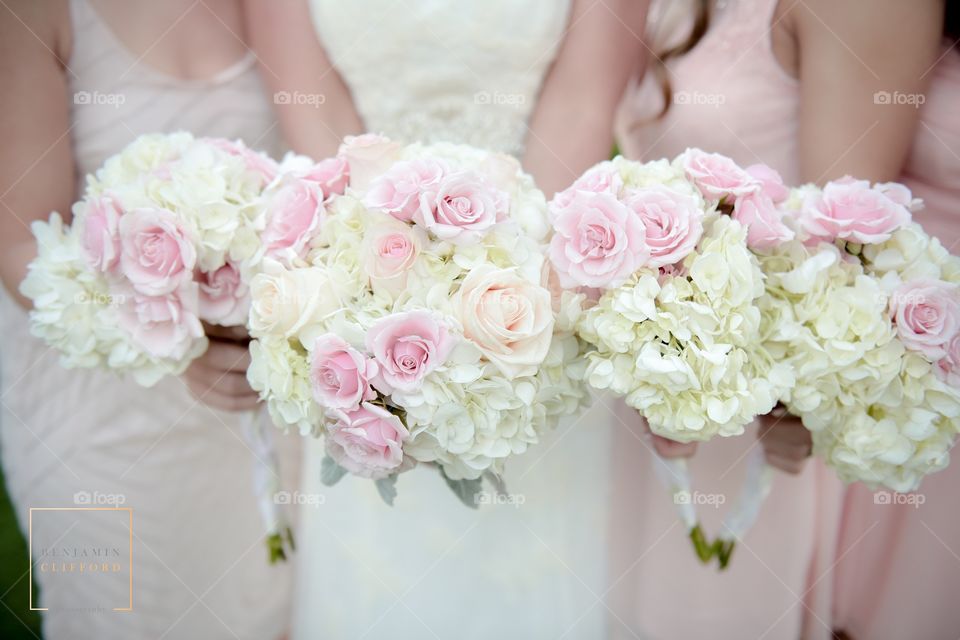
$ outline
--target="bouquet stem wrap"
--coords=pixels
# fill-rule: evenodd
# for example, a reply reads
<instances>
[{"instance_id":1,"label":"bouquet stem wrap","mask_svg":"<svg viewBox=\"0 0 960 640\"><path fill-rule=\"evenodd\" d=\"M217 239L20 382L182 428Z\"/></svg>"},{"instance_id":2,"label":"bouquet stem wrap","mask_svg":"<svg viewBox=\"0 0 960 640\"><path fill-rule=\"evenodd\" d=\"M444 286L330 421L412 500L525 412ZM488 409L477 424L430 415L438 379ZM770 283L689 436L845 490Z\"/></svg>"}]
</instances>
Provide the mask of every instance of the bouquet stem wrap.
<instances>
[{"instance_id":1,"label":"bouquet stem wrap","mask_svg":"<svg viewBox=\"0 0 960 640\"><path fill-rule=\"evenodd\" d=\"M266 539L271 564L287 560L287 552L295 549L292 528L284 505L278 503L275 497L280 490L280 469L272 434L272 425L266 424L268 420L266 411L261 409L244 413L242 422L244 438L253 455L253 488L267 535Z\"/></svg>"},{"instance_id":2,"label":"bouquet stem wrap","mask_svg":"<svg viewBox=\"0 0 960 640\"><path fill-rule=\"evenodd\" d=\"M763 448L756 447L748 453L746 476L738 496L731 509L724 515L720 533L713 542L709 542L699 521L691 489L692 477L686 459L665 459L655 454L656 460L655 468L658 478L672 496L679 518L686 528L698 558L706 565L716 556L721 571L728 566L736 541L748 532L755 522L772 485L773 469L766 463Z\"/></svg>"}]
</instances>

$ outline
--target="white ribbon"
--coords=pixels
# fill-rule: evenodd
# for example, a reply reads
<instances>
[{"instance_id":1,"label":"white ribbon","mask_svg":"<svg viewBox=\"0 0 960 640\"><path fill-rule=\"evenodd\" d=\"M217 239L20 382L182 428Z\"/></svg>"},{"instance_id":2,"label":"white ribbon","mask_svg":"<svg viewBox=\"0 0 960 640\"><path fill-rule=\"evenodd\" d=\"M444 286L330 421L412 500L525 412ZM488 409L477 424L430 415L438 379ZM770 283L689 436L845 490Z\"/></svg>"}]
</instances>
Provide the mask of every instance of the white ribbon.
<instances>
[{"instance_id":1,"label":"white ribbon","mask_svg":"<svg viewBox=\"0 0 960 640\"><path fill-rule=\"evenodd\" d=\"M282 504L277 503L276 495L281 490L280 478L280 469L273 438L273 429L263 409L243 413L242 422L244 437L253 455L253 489L266 531L270 535L284 535L289 527L289 520Z\"/></svg>"}]
</instances>

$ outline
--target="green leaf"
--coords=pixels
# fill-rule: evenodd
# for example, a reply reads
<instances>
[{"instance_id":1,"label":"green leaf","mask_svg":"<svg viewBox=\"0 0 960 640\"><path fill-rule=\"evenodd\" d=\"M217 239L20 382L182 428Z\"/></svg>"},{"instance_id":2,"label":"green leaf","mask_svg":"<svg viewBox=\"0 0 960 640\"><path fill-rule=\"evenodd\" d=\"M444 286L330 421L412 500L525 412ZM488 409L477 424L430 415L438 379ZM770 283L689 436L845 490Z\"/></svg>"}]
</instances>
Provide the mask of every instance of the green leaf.
<instances>
[{"instance_id":1,"label":"green leaf","mask_svg":"<svg viewBox=\"0 0 960 640\"><path fill-rule=\"evenodd\" d=\"M397 495L396 485L397 477L397 473L390 476L376 480L375 484L381 497L387 505L392 506Z\"/></svg>"},{"instance_id":2,"label":"green leaf","mask_svg":"<svg viewBox=\"0 0 960 640\"><path fill-rule=\"evenodd\" d=\"M478 508L478 502L477 497L482 489L482 478L470 480L466 479L458 480L453 480L447 476L442 467L440 467L440 472L446 483L462 503L468 507L474 509Z\"/></svg>"},{"instance_id":3,"label":"green leaf","mask_svg":"<svg viewBox=\"0 0 960 640\"><path fill-rule=\"evenodd\" d=\"M325 456L322 461L321 466L321 482L326 486L333 486L342 479L347 472L347 470L340 466L330 456Z\"/></svg>"}]
</instances>

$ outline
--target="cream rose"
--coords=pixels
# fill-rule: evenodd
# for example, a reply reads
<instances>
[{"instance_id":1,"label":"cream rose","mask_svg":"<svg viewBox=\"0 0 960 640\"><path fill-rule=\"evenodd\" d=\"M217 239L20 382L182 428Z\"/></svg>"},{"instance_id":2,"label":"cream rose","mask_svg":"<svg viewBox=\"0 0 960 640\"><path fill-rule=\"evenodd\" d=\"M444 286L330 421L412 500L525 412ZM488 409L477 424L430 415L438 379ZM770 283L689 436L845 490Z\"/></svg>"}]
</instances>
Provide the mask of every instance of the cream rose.
<instances>
[{"instance_id":1,"label":"cream rose","mask_svg":"<svg viewBox=\"0 0 960 640\"><path fill-rule=\"evenodd\" d=\"M316 267L286 270L277 261L265 260L263 272L256 275L250 285L251 300L250 329L253 336L272 334L292 336L312 322L316 322L337 311L341 306L340 283L324 269Z\"/></svg>"},{"instance_id":2,"label":"cream rose","mask_svg":"<svg viewBox=\"0 0 960 640\"><path fill-rule=\"evenodd\" d=\"M535 374L547 354L552 338L554 319L551 309L551 296L547 289L523 279L510 269L498 269L489 265L482 265L475 268L467 275L453 299L453 306L464 328L464 336L476 345L493 364L508 378Z\"/></svg>"}]
</instances>

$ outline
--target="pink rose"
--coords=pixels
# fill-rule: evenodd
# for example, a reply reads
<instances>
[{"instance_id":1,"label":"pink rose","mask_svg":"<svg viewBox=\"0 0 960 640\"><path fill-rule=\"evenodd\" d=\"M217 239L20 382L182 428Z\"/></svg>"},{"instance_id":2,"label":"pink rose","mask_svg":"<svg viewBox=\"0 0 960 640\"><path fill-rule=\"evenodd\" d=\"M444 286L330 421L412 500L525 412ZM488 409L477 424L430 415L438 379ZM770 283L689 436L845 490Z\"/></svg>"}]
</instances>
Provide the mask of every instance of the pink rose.
<instances>
[{"instance_id":1,"label":"pink rose","mask_svg":"<svg viewBox=\"0 0 960 640\"><path fill-rule=\"evenodd\" d=\"M242 280L239 270L232 263L227 263L213 272L199 272L197 279L199 286L199 315L203 321L227 327L244 325L249 312L250 301L249 288Z\"/></svg>"},{"instance_id":2,"label":"pink rose","mask_svg":"<svg viewBox=\"0 0 960 640\"><path fill-rule=\"evenodd\" d=\"M660 185L633 190L626 195L623 202L642 220L645 230L645 242L650 254L645 266L659 267L680 262L694 250L703 233L702 220L704 214L694 198Z\"/></svg>"},{"instance_id":3,"label":"pink rose","mask_svg":"<svg viewBox=\"0 0 960 640\"><path fill-rule=\"evenodd\" d=\"M134 210L120 217L118 226L121 243L120 270L138 292L148 296L161 296L172 292L185 282L191 280L196 260L196 250L175 214L168 210L143 208Z\"/></svg>"},{"instance_id":4,"label":"pink rose","mask_svg":"<svg viewBox=\"0 0 960 640\"><path fill-rule=\"evenodd\" d=\"M384 291L394 296L398 295L406 287L407 273L413 267L420 252L421 242L417 229L389 218L385 218L382 224L375 224L367 232L365 240L366 245L364 267L375 290Z\"/></svg>"},{"instance_id":5,"label":"pink rose","mask_svg":"<svg viewBox=\"0 0 960 640\"><path fill-rule=\"evenodd\" d=\"M285 259L289 261L293 256L305 257L312 239L318 233L325 211L323 204L323 192L317 184L307 180L290 177L270 198L267 208L267 222L262 237L267 256L281 260Z\"/></svg>"},{"instance_id":6,"label":"pink rose","mask_svg":"<svg viewBox=\"0 0 960 640\"><path fill-rule=\"evenodd\" d=\"M911 211L920 201L913 198L911 190L901 183L888 182L886 183L877 183L874 188L884 194L894 202L903 206Z\"/></svg>"},{"instance_id":7,"label":"pink rose","mask_svg":"<svg viewBox=\"0 0 960 640\"><path fill-rule=\"evenodd\" d=\"M946 354L942 359L937 362L935 369L937 376L947 384L952 387L960 389L960 333L957 333L946 346Z\"/></svg>"},{"instance_id":8,"label":"pink rose","mask_svg":"<svg viewBox=\"0 0 960 640\"><path fill-rule=\"evenodd\" d=\"M645 242L646 232L643 221L612 194L578 191L566 206L555 208L553 212L555 233L550 243L549 254L563 285L568 288L583 286L607 289L617 287L647 262L651 253Z\"/></svg>"},{"instance_id":9,"label":"pink rose","mask_svg":"<svg viewBox=\"0 0 960 640\"><path fill-rule=\"evenodd\" d=\"M83 227L82 246L88 261L93 268L103 272L112 271L119 263L121 248L119 233L119 220L123 213L122 209L117 201L108 196L102 196L85 201L85 214L83 218Z\"/></svg>"},{"instance_id":10,"label":"pink rose","mask_svg":"<svg viewBox=\"0 0 960 640\"><path fill-rule=\"evenodd\" d=\"M810 198L804 205L800 219L802 225L812 236L828 241L839 239L864 244L880 243L889 239L892 233L910 223L911 215L907 208L892 199L881 190L870 188L870 182L846 178L828 183L818 197Z\"/></svg>"},{"instance_id":11,"label":"pink rose","mask_svg":"<svg viewBox=\"0 0 960 640\"><path fill-rule=\"evenodd\" d=\"M449 240L455 242L472 241L507 216L509 205L509 196L491 185L479 174L469 171L447 175L441 182L434 198L422 198L420 206L414 215L414 221L428 230L441 240Z\"/></svg>"},{"instance_id":12,"label":"pink rose","mask_svg":"<svg viewBox=\"0 0 960 640\"><path fill-rule=\"evenodd\" d=\"M757 193L740 197L736 201L732 217L748 229L747 242L750 249L757 251L769 250L793 239L795 235L793 231L783 223L783 215L778 209L771 198L764 193Z\"/></svg>"},{"instance_id":13,"label":"pink rose","mask_svg":"<svg viewBox=\"0 0 960 640\"><path fill-rule=\"evenodd\" d=\"M365 190L373 179L387 171L400 157L401 145L378 134L369 133L358 136L347 136L337 154L347 160L352 186L361 191Z\"/></svg>"},{"instance_id":14,"label":"pink rose","mask_svg":"<svg viewBox=\"0 0 960 640\"><path fill-rule=\"evenodd\" d=\"M464 328L464 337L476 345L487 358L509 379L535 374L548 352L553 336L554 318L550 291L540 285L526 281L512 269L499 269L491 265L480 265L469 272L453 299L454 309Z\"/></svg>"},{"instance_id":15,"label":"pink rose","mask_svg":"<svg viewBox=\"0 0 960 640\"><path fill-rule=\"evenodd\" d=\"M597 193L609 193L615 196L619 196L620 191L623 186L623 182L619 172L611 161L605 161L589 169L568 188L554 196L551 207L564 207L568 205L578 191L585 191Z\"/></svg>"},{"instance_id":16,"label":"pink rose","mask_svg":"<svg viewBox=\"0 0 960 640\"><path fill-rule=\"evenodd\" d=\"M338 422L328 429L326 444L328 454L341 466L351 472L362 477L377 479L388 476L401 465L403 459L402 442L410 435L399 418L383 408L366 402L358 408L348 411L336 411Z\"/></svg>"},{"instance_id":17,"label":"pink rose","mask_svg":"<svg viewBox=\"0 0 960 640\"><path fill-rule=\"evenodd\" d=\"M450 168L444 162L430 158L395 163L384 175L374 180L364 199L364 204L369 208L379 209L399 220L410 221L420 206L421 197L431 200L435 199L440 184Z\"/></svg>"},{"instance_id":18,"label":"pink rose","mask_svg":"<svg viewBox=\"0 0 960 640\"><path fill-rule=\"evenodd\" d=\"M733 198L758 191L761 185L759 181L729 158L720 154L704 152L698 149L688 149L683 155L681 161L685 172L701 192L705 198L713 200L721 200L728 197Z\"/></svg>"},{"instance_id":19,"label":"pink rose","mask_svg":"<svg viewBox=\"0 0 960 640\"><path fill-rule=\"evenodd\" d=\"M933 362L947 356L947 347L960 331L960 287L938 280L920 278L903 284L894 293L890 302L891 314L897 329L898 336L908 349L921 353Z\"/></svg>"},{"instance_id":20,"label":"pink rose","mask_svg":"<svg viewBox=\"0 0 960 640\"><path fill-rule=\"evenodd\" d=\"M366 346L379 366L379 372L372 382L375 388L388 396L395 389L406 391L416 391L425 376L445 361L455 343L447 330L429 311L415 310L383 317L371 326L366 336Z\"/></svg>"},{"instance_id":21,"label":"pink rose","mask_svg":"<svg viewBox=\"0 0 960 640\"><path fill-rule=\"evenodd\" d=\"M349 166L345 158L341 156L323 159L300 176L304 179L319 185L326 200L335 195L343 195L349 183Z\"/></svg>"},{"instance_id":22,"label":"pink rose","mask_svg":"<svg viewBox=\"0 0 960 640\"><path fill-rule=\"evenodd\" d=\"M759 182L761 187L761 192L768 197L775 203L780 203L787 199L789 195L789 190L785 185L780 175L777 171L765 164L755 164L746 168L746 172Z\"/></svg>"},{"instance_id":23,"label":"pink rose","mask_svg":"<svg viewBox=\"0 0 960 640\"><path fill-rule=\"evenodd\" d=\"M179 360L190 352L196 340L203 338L204 330L196 313L197 301L197 285L189 281L177 291L157 296L152 296L133 291L124 296L119 315L119 324L121 328L130 333L134 341L147 353L156 358Z\"/></svg>"},{"instance_id":24,"label":"pink rose","mask_svg":"<svg viewBox=\"0 0 960 640\"><path fill-rule=\"evenodd\" d=\"M203 140L213 146L234 156L242 158L249 170L261 176L264 185L272 181L277 175L279 171L277 163L265 154L251 150L240 140L233 141L221 138L204 138Z\"/></svg>"},{"instance_id":25,"label":"pink rose","mask_svg":"<svg viewBox=\"0 0 960 640\"><path fill-rule=\"evenodd\" d=\"M361 402L376 399L376 394L368 382L377 374L377 365L338 336L328 333L317 338L310 356L310 379L314 397L319 404L327 409L337 409L352 410L359 408Z\"/></svg>"}]
</instances>

